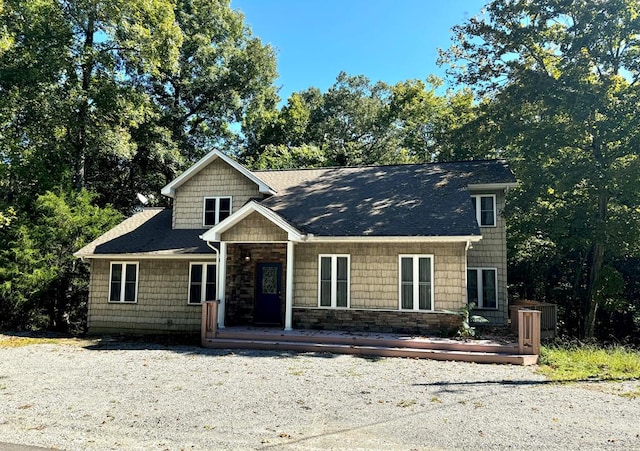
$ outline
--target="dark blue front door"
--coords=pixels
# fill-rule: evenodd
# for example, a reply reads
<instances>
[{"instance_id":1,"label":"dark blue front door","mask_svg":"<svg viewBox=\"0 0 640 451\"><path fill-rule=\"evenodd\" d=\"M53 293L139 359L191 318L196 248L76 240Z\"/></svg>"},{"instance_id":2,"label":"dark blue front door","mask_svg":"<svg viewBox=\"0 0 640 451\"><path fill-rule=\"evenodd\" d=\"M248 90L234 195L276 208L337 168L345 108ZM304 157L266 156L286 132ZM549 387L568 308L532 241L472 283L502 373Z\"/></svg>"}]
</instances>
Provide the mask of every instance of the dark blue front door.
<instances>
[{"instance_id":1,"label":"dark blue front door","mask_svg":"<svg viewBox=\"0 0 640 451\"><path fill-rule=\"evenodd\" d=\"M282 265L279 263L257 263L256 286L256 298L255 323L260 324L264 324L281 325L281 297Z\"/></svg>"}]
</instances>

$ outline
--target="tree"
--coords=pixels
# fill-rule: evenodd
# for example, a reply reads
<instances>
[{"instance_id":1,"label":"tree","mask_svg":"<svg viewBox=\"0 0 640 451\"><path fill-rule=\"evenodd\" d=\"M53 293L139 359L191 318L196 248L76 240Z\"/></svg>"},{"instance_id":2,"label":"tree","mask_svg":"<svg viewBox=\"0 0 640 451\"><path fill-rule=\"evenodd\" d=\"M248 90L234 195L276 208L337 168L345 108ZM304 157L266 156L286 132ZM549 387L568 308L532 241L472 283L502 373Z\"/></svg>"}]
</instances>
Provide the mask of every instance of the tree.
<instances>
[{"instance_id":1,"label":"tree","mask_svg":"<svg viewBox=\"0 0 640 451\"><path fill-rule=\"evenodd\" d=\"M597 312L619 287L615 261L637 254L640 235L640 193L635 185L640 174L638 151L640 140L638 106L640 91L640 10L636 0L539 0L496 0L488 5L484 14L454 28L455 45L442 55L442 61L451 63L451 72L457 81L471 86L490 100L491 106L485 110L484 121L494 124L494 143L500 154L509 157L522 185L513 200L510 215L521 245L536 238L551 242L561 257L573 262L572 274L565 278L582 302L582 333L588 337L594 334Z\"/></svg>"},{"instance_id":2,"label":"tree","mask_svg":"<svg viewBox=\"0 0 640 451\"><path fill-rule=\"evenodd\" d=\"M272 49L253 37L239 12L233 11L228 0L0 0L0 301L2 314L15 313L11 324L36 324L34 317L43 313L51 326L59 325L64 315L76 310L84 291L75 288L87 283L87 271L83 265L71 265L75 235L90 239L105 231L111 222L102 220L95 228L87 223L99 215L88 206L101 205L100 213L109 217L114 208L128 215L137 205L136 193L155 194L182 169L217 145L236 152L244 137L238 130L243 119L275 105L275 59ZM70 261L47 249L62 242L73 243L63 248ZM86 225L86 233L65 228L80 223ZM48 192L57 193L58 200L44 196Z\"/></svg>"},{"instance_id":3,"label":"tree","mask_svg":"<svg viewBox=\"0 0 640 451\"><path fill-rule=\"evenodd\" d=\"M391 86L382 82L373 83L365 76L350 76L343 72L338 75L335 83L323 94L316 87L292 94L285 105L279 111L265 110L262 115L245 124L245 133L249 138L247 147L242 156L246 162L257 161L270 145L291 147L312 146L324 153L324 162L328 165L351 165L381 163L398 163L414 161L431 161L439 152L439 137L447 125L439 119L448 104L444 98L435 94L436 80L430 76L428 84L420 80L410 80Z\"/></svg>"}]
</instances>

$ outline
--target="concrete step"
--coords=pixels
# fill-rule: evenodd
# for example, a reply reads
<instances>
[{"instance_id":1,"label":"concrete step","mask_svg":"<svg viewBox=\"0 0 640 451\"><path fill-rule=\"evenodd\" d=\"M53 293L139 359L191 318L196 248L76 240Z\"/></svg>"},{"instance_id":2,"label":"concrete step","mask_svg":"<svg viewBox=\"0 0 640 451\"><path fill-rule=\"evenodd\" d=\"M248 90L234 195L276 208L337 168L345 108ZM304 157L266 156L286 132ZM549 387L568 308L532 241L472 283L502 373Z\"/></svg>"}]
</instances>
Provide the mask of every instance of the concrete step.
<instances>
[{"instance_id":1,"label":"concrete step","mask_svg":"<svg viewBox=\"0 0 640 451\"><path fill-rule=\"evenodd\" d=\"M289 333L283 331L266 333L246 331L218 330L217 339L221 339L259 341L264 340L282 342L296 342L380 347L440 350L510 354L517 354L519 347L515 344L500 344L492 342L479 340L461 341L445 339L435 339L411 337L402 338L398 337L394 338L384 337L351 335L345 334L317 334L309 333L305 334Z\"/></svg>"},{"instance_id":2,"label":"concrete step","mask_svg":"<svg viewBox=\"0 0 640 451\"><path fill-rule=\"evenodd\" d=\"M522 365L532 365L537 363L537 355L523 355L507 353L460 350L426 349L422 348L394 347L379 345L360 345L333 343L322 343L302 341L255 339L235 339L218 337L214 339L204 339L203 344L207 348L227 349L284 350L302 352L322 352L374 356L421 358L441 360Z\"/></svg>"}]
</instances>

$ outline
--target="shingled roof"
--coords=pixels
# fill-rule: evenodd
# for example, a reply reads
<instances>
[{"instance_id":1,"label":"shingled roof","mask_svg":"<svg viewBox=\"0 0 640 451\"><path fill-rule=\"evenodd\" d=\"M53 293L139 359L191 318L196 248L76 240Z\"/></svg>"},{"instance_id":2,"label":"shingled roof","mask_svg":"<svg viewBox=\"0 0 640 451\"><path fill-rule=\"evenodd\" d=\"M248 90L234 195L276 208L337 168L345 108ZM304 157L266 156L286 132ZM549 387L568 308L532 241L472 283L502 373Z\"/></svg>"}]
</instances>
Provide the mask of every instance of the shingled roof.
<instances>
[{"instance_id":1,"label":"shingled roof","mask_svg":"<svg viewBox=\"0 0 640 451\"><path fill-rule=\"evenodd\" d=\"M213 254L214 252L199 236L204 233L207 229L172 229L172 210L160 208L146 208L127 219L78 251L74 255L78 257L83 257L105 255L128 254L132 256L172 256L206 254Z\"/></svg>"},{"instance_id":2,"label":"shingled roof","mask_svg":"<svg viewBox=\"0 0 640 451\"><path fill-rule=\"evenodd\" d=\"M255 171L256 175L277 190L277 194L260 202L303 232L319 236L369 237L402 236L414 237L431 236L476 236L480 233L470 200L468 187L499 184L514 185L516 180L504 160L484 160L476 161L443 163L335 168L281 171Z\"/></svg>"},{"instance_id":3,"label":"shingled roof","mask_svg":"<svg viewBox=\"0 0 640 451\"><path fill-rule=\"evenodd\" d=\"M455 237L481 236L470 199L469 187L501 187L514 186L516 181L506 163L500 159L462 162L270 171L253 171L254 176L276 191L274 195L258 201L301 232L318 237ZM208 229L172 229L172 209L148 208L135 214L75 253L76 257L105 256L118 256L174 257L210 254L214 252L200 237Z\"/></svg>"}]
</instances>

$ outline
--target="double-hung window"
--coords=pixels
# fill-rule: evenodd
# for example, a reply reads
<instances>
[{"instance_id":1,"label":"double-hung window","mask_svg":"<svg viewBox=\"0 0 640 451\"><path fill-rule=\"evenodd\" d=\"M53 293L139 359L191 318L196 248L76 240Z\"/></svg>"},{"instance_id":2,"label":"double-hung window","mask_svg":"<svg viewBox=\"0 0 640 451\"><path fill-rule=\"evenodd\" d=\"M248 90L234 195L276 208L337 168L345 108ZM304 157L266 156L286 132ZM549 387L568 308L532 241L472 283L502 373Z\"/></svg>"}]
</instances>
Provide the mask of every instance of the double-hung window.
<instances>
[{"instance_id":1,"label":"double-hung window","mask_svg":"<svg viewBox=\"0 0 640 451\"><path fill-rule=\"evenodd\" d=\"M341 308L348 308L350 303L350 255L319 255L319 296L318 303L320 307Z\"/></svg>"},{"instance_id":2,"label":"double-hung window","mask_svg":"<svg viewBox=\"0 0 640 451\"><path fill-rule=\"evenodd\" d=\"M137 303L138 279L138 262L112 262L110 270L110 279L109 302Z\"/></svg>"},{"instance_id":3,"label":"double-hung window","mask_svg":"<svg viewBox=\"0 0 640 451\"><path fill-rule=\"evenodd\" d=\"M188 304L193 305L202 303L206 301L212 301L217 298L216 283L217 278L216 265L215 263L194 263L196 262L190 264L190 278L188 298Z\"/></svg>"},{"instance_id":4,"label":"double-hung window","mask_svg":"<svg viewBox=\"0 0 640 451\"><path fill-rule=\"evenodd\" d=\"M433 255L399 255L399 288L400 310L434 310L433 293Z\"/></svg>"},{"instance_id":5,"label":"double-hung window","mask_svg":"<svg viewBox=\"0 0 640 451\"><path fill-rule=\"evenodd\" d=\"M497 268L467 268L467 295L469 303L474 303L477 308L493 309L497 308Z\"/></svg>"},{"instance_id":6,"label":"double-hung window","mask_svg":"<svg viewBox=\"0 0 640 451\"><path fill-rule=\"evenodd\" d=\"M232 201L231 197L204 197L203 216L203 226L213 226L229 216L230 217Z\"/></svg>"},{"instance_id":7,"label":"double-hung window","mask_svg":"<svg viewBox=\"0 0 640 451\"><path fill-rule=\"evenodd\" d=\"M472 195L471 198L478 225L482 227L496 227L496 196L492 194L488 195Z\"/></svg>"}]
</instances>

